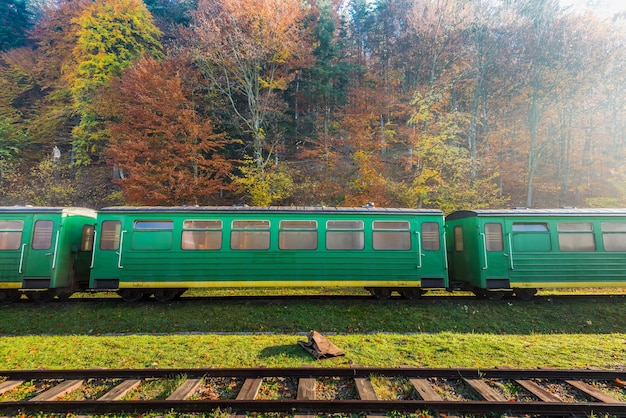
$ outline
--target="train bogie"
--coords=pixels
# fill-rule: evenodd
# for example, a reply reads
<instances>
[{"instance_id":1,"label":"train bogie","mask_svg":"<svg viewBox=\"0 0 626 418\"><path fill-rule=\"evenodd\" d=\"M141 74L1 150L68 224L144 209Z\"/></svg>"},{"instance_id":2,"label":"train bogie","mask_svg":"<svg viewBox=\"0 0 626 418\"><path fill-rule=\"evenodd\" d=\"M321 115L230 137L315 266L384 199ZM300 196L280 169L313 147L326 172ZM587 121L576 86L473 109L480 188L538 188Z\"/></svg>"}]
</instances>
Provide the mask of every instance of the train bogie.
<instances>
[{"instance_id":1,"label":"train bogie","mask_svg":"<svg viewBox=\"0 0 626 418\"><path fill-rule=\"evenodd\" d=\"M539 288L606 287L626 287L626 211L606 209L565 209L543 210L515 209L511 210L488 210L458 211L447 216L446 224L451 287L472 289L480 296L499 297L509 291L523 299L531 298Z\"/></svg>"},{"instance_id":2,"label":"train bogie","mask_svg":"<svg viewBox=\"0 0 626 418\"><path fill-rule=\"evenodd\" d=\"M23 294L35 300L46 300L55 296L68 296L82 285L88 285L91 236L96 216L95 211L80 208L22 207L1 207L0 212L0 301L7 302L17 299Z\"/></svg>"},{"instance_id":3,"label":"train bogie","mask_svg":"<svg viewBox=\"0 0 626 418\"><path fill-rule=\"evenodd\" d=\"M447 287L443 218L441 211L399 209L307 207L303 208L193 207L164 208L119 207L102 209L99 213L90 286L93 290L117 290L126 300L137 300L152 294L159 300L169 300L188 288L227 287L321 287L325 286L364 287L383 297L394 289L413 297L419 295L422 288L443 288Z\"/></svg>"}]
</instances>

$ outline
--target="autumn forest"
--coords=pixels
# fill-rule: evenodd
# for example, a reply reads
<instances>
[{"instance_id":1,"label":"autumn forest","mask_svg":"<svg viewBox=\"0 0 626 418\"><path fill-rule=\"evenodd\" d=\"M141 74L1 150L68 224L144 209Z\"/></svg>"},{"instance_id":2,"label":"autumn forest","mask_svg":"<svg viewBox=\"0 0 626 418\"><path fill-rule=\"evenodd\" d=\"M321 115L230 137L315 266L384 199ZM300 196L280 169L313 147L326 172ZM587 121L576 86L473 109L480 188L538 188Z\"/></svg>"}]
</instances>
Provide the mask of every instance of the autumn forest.
<instances>
[{"instance_id":1,"label":"autumn forest","mask_svg":"<svg viewBox=\"0 0 626 418\"><path fill-rule=\"evenodd\" d=\"M114 205L303 205L360 206L372 201L379 207L439 208L447 213L460 208L551 207L626 207L626 14L611 15L565 6L554 0L5 0L0 3L0 205L35 205L100 207Z\"/></svg>"}]
</instances>

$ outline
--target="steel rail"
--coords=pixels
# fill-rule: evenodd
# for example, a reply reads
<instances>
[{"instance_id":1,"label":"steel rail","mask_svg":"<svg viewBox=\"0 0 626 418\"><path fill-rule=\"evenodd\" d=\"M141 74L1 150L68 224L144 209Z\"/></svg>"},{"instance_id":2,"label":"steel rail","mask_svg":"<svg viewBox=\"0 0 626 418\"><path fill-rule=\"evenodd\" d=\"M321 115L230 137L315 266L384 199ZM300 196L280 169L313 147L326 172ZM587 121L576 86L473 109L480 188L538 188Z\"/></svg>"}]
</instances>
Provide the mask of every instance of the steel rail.
<instances>
[{"instance_id":1,"label":"steel rail","mask_svg":"<svg viewBox=\"0 0 626 418\"><path fill-rule=\"evenodd\" d=\"M63 370L0 370L0 394L19 384L35 380L59 381L57 386L38 394L30 400L0 401L0 411L10 411L10 414L47 412L60 413L86 412L101 413L134 413L144 411L204 412L219 409L238 413L253 412L306 413L412 412L425 410L471 414L537 414L547 416L607 414L626 417L626 403L596 389L583 381L599 381L618 384L617 390L625 393L626 370L507 369L487 369L481 370L465 368L450 369L436 368L377 368L373 367L327 368L261 368L239 369L235 368L151 369L85 369ZM171 395L169 399L125 400L118 392L115 397L112 390L99 399L71 400L59 400L61 393L68 393L88 379L121 379L133 384L143 379L166 378L178 378L183 376L189 381L197 379L177 396ZM328 377L354 379L360 399L338 400L315 400L314 384L312 400L310 394L311 388L302 391L305 395L283 400L255 400L256 395L263 379L272 377L299 378L298 386ZM242 386L237 399L189 399L196 389L195 383L213 377L229 377L257 383ZM422 399L416 400L379 400L369 381L370 376L409 378ZM484 400L445 400L433 393L430 378L462 380L476 393L471 398ZM517 382L531 391L534 396L532 401L510 401L496 393L484 382L488 379L498 379ZM588 402L564 402L549 393L544 393L532 379L556 381L570 386L587 394ZM186 387L184 382L179 388ZM60 389L65 385L65 392Z\"/></svg>"},{"instance_id":2,"label":"steel rail","mask_svg":"<svg viewBox=\"0 0 626 418\"><path fill-rule=\"evenodd\" d=\"M315 367L289 368L273 368L257 367L255 368L182 368L106 369L102 368L61 370L61 369L0 370L0 376L12 379L68 379L91 378L162 378L183 375L190 377L233 377L244 378L267 377L368 377L372 375L390 377L443 378L522 379L554 379L607 380L620 379L626 381L626 370L586 369L554 369L550 368L522 369L499 368L491 369L458 368L368 367L325 368Z\"/></svg>"}]
</instances>

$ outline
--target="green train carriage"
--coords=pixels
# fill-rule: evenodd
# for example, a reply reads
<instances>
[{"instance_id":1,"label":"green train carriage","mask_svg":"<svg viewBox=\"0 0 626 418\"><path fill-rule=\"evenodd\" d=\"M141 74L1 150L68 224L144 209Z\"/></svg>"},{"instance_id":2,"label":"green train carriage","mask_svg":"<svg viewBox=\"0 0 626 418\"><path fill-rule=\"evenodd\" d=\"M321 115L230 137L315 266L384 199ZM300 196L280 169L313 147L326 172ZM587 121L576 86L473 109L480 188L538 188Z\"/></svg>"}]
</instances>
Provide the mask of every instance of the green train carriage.
<instances>
[{"instance_id":1,"label":"green train carriage","mask_svg":"<svg viewBox=\"0 0 626 418\"><path fill-rule=\"evenodd\" d=\"M0 207L0 302L9 302L19 299L22 294L39 301L45 301L55 296L68 297L75 291L88 286L91 257L90 247L96 216L95 210L80 208L40 207L16 207Z\"/></svg>"},{"instance_id":2,"label":"green train carriage","mask_svg":"<svg viewBox=\"0 0 626 418\"><path fill-rule=\"evenodd\" d=\"M626 287L626 209L549 209L543 210L515 209L511 210L474 210L454 212L446 217L446 227L451 287L473 290L477 295L498 298L511 292L523 299L531 298L539 288Z\"/></svg>"},{"instance_id":3,"label":"green train carriage","mask_svg":"<svg viewBox=\"0 0 626 418\"><path fill-rule=\"evenodd\" d=\"M356 208L294 207L112 207L99 210L90 285L91 290L115 290L126 300L132 301L151 295L160 300L170 300L189 288L228 287L365 287L376 296L387 297L395 290L407 297L418 297L426 288L447 288L443 213L435 210Z\"/></svg>"}]
</instances>

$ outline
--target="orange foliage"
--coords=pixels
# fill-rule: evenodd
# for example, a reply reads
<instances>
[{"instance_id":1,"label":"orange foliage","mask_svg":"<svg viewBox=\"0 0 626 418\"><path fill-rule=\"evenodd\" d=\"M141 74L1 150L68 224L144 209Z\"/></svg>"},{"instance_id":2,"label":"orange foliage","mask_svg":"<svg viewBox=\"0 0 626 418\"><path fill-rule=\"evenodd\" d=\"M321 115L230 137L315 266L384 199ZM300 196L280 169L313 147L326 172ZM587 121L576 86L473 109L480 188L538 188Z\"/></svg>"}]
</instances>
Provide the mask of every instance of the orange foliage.
<instances>
[{"instance_id":1,"label":"orange foliage","mask_svg":"<svg viewBox=\"0 0 626 418\"><path fill-rule=\"evenodd\" d=\"M212 123L197 113L195 103L188 84L193 84L192 76L181 60L172 60L161 63L152 58L143 58L125 75L112 100L113 106L111 110L116 121L110 125L111 139L107 154L110 161L124 174L118 182L122 189L127 202L154 205L204 204L216 200L218 191L230 188L224 183L231 170L231 164L219 152L227 144L223 136L213 132Z\"/></svg>"}]
</instances>

